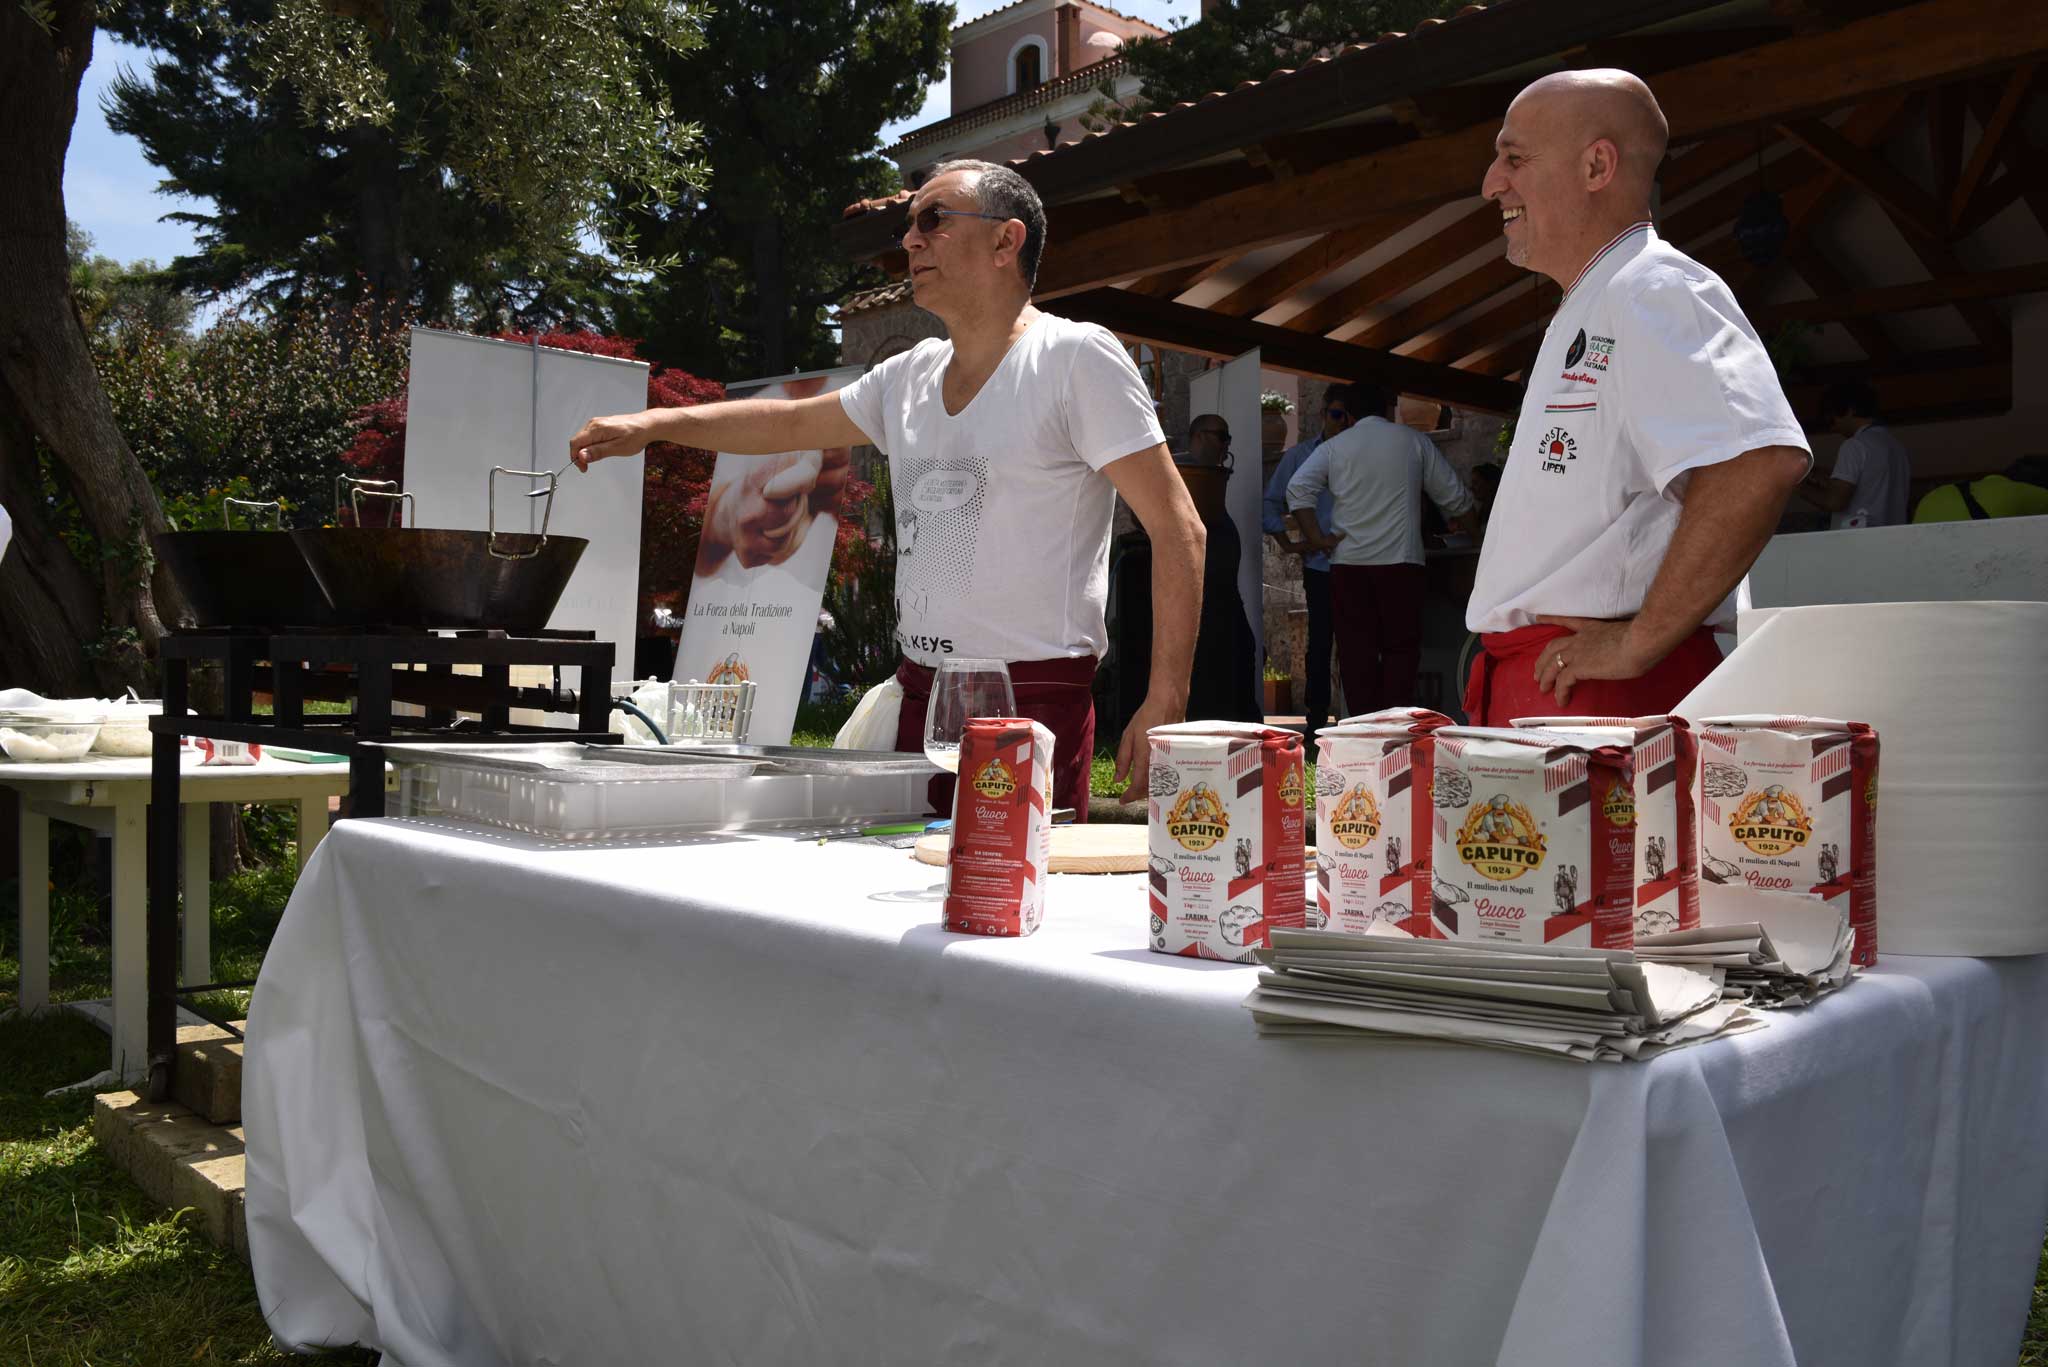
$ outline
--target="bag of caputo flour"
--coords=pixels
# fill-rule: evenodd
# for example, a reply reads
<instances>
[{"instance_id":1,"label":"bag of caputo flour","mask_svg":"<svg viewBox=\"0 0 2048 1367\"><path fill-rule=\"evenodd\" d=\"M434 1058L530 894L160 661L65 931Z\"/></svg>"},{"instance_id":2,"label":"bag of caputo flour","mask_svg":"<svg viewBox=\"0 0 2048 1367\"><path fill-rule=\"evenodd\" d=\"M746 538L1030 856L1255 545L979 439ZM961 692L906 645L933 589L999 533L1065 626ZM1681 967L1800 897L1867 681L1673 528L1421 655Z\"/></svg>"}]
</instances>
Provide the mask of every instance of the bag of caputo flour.
<instances>
[{"instance_id":1,"label":"bag of caputo flour","mask_svg":"<svg viewBox=\"0 0 2048 1367\"><path fill-rule=\"evenodd\" d=\"M1879 736L1865 723L1795 716L1732 716L1705 719L1701 725L1701 810L1703 895L1711 914L1715 884L1743 883L1758 891L1833 901L1845 898L1856 939L1852 962L1872 966L1877 955L1876 821Z\"/></svg>"},{"instance_id":2,"label":"bag of caputo flour","mask_svg":"<svg viewBox=\"0 0 2048 1367\"><path fill-rule=\"evenodd\" d=\"M1249 962L1274 929L1305 927L1305 831L1303 746L1299 734L1252 725L1194 721L1150 730L1149 873L1150 948L1171 955Z\"/></svg>"},{"instance_id":3,"label":"bag of caputo flour","mask_svg":"<svg viewBox=\"0 0 2048 1367\"><path fill-rule=\"evenodd\" d=\"M1033 933L1041 922L1049 860L1053 735L1044 725L1024 718L972 718L967 721L960 750L943 912L946 930L988 936L1021 936Z\"/></svg>"},{"instance_id":4,"label":"bag of caputo flour","mask_svg":"<svg viewBox=\"0 0 2048 1367\"><path fill-rule=\"evenodd\" d=\"M1627 950L1634 944L1634 803L1631 748L1599 737L1532 730L1451 727L1435 732L1433 862L1437 914L1454 938Z\"/></svg>"},{"instance_id":5,"label":"bag of caputo flour","mask_svg":"<svg viewBox=\"0 0 2048 1367\"><path fill-rule=\"evenodd\" d=\"M1568 717L1515 718L1512 726L1564 732L1590 732L1618 744L1631 745L1635 804L1635 933L1638 937L1695 928L1700 924L1699 863L1699 827L1697 807L1698 742L1685 719L1665 715L1636 718Z\"/></svg>"},{"instance_id":6,"label":"bag of caputo flour","mask_svg":"<svg viewBox=\"0 0 2048 1367\"><path fill-rule=\"evenodd\" d=\"M1433 926L1430 870L1433 843L1430 793L1434 747L1429 735L1451 719L1419 709L1400 709L1377 715L1389 720L1346 722L1319 731L1316 800L1316 892L1307 916L1311 927L1363 935L1375 924L1387 923L1417 938L1443 937L1443 931Z\"/></svg>"}]
</instances>

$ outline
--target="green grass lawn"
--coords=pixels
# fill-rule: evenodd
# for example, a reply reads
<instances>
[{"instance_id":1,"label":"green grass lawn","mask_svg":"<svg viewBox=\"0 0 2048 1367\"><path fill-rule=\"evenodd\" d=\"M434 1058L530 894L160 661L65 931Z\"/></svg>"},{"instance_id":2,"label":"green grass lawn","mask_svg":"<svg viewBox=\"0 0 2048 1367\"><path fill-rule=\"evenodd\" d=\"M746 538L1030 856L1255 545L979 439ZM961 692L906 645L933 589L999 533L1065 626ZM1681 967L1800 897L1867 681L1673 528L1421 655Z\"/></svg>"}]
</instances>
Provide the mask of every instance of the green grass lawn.
<instances>
[{"instance_id":1,"label":"green grass lawn","mask_svg":"<svg viewBox=\"0 0 2048 1367\"><path fill-rule=\"evenodd\" d=\"M92 1137L90 1097L44 1098L46 1090L92 1075L107 1063L107 1037L89 1022L66 1014L0 1022L0 1362L14 1367L105 1367L109 1364L193 1364L197 1367L242 1367L303 1362L274 1348L258 1309L253 1278L239 1259L212 1246L192 1215L155 1207L104 1155ZM214 884L214 944L218 979L253 977L283 911L294 878L290 847L259 831L254 841L275 863ZM105 938L91 896L60 881L52 902L52 996L59 1001L105 995L109 969ZM14 1005L19 966L14 886L0 884L0 1011ZM2048 1367L2048 1249L2044 1249L2018 1367ZM348 1351L316 1360L351 1367L377 1363L374 1352ZM1097 794L1106 792L1111 760L1099 756L1092 778ZM241 1015L242 1002L215 1003Z\"/></svg>"}]
</instances>

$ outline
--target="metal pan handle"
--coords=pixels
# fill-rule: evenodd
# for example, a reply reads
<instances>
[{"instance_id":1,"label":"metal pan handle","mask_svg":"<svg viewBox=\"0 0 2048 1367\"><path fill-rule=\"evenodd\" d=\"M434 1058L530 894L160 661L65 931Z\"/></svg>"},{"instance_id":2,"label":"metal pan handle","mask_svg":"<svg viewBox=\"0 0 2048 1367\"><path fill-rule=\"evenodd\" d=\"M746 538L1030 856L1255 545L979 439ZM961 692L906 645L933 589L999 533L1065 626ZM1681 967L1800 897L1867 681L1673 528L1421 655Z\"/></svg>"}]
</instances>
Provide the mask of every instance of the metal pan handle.
<instances>
[{"instance_id":1,"label":"metal pan handle","mask_svg":"<svg viewBox=\"0 0 2048 1367\"><path fill-rule=\"evenodd\" d=\"M548 542L547 531L559 478L558 471L518 470L495 465L491 470L487 502L489 527L488 553L495 558L510 560L523 560L537 557ZM498 549L498 532L495 525L495 486L499 476L545 480L543 515L538 541L532 550L526 552L502 551Z\"/></svg>"},{"instance_id":2,"label":"metal pan handle","mask_svg":"<svg viewBox=\"0 0 2048 1367\"><path fill-rule=\"evenodd\" d=\"M282 502L278 500L268 501L255 501L224 497L222 505L223 529L232 530L231 510L237 507L250 510L267 509L271 517L272 530L282 530ZM252 523L253 519L244 513L245 523Z\"/></svg>"},{"instance_id":3,"label":"metal pan handle","mask_svg":"<svg viewBox=\"0 0 2048 1367\"><path fill-rule=\"evenodd\" d=\"M388 513L385 528L406 526L408 511L412 516L412 525L416 525L416 501L412 493L399 493L397 481L361 479L343 474L336 479L336 523L341 521L342 495L345 488L350 509L356 528L364 527L361 501L364 497L389 500L395 504L396 524L392 520L392 515Z\"/></svg>"}]
</instances>

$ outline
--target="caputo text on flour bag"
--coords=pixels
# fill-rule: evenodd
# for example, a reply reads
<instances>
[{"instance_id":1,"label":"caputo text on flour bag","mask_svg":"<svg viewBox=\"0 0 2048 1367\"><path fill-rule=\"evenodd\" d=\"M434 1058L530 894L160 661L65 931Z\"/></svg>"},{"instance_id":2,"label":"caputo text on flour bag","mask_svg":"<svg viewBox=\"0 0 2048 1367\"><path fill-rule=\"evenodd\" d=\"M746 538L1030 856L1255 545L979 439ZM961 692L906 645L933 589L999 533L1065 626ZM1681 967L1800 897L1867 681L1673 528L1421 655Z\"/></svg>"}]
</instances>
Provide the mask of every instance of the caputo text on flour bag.
<instances>
[{"instance_id":1,"label":"caputo text on flour bag","mask_svg":"<svg viewBox=\"0 0 2048 1367\"><path fill-rule=\"evenodd\" d=\"M1149 732L1149 945L1155 952L1249 963L1275 928L1301 929L1305 924L1305 783L1303 747L1299 734L1251 725L1195 722L1155 728Z\"/></svg>"},{"instance_id":2,"label":"caputo text on flour bag","mask_svg":"<svg viewBox=\"0 0 2048 1367\"><path fill-rule=\"evenodd\" d=\"M1685 719L1668 716L1621 718L1574 716L1513 719L1513 727L1592 735L1603 740L1632 747L1635 806L1635 932L1637 937L1696 928L1701 924L1699 884L1698 741Z\"/></svg>"},{"instance_id":3,"label":"caputo text on flour bag","mask_svg":"<svg viewBox=\"0 0 2048 1367\"><path fill-rule=\"evenodd\" d=\"M1634 942L1634 800L1631 749L1627 744L1539 730L1452 727L1435 732L1433 877L1437 919L1452 938L1628 949Z\"/></svg>"},{"instance_id":4,"label":"caputo text on flour bag","mask_svg":"<svg viewBox=\"0 0 2048 1367\"><path fill-rule=\"evenodd\" d=\"M1852 962L1865 967L1875 964L1877 949L1877 787L1880 737L1868 724L1800 716L1730 716L1704 719L1701 730L1702 902L1710 922L1713 918L1715 886L1740 883L1760 892L1846 902L1856 941Z\"/></svg>"},{"instance_id":5,"label":"caputo text on flour bag","mask_svg":"<svg viewBox=\"0 0 2048 1367\"><path fill-rule=\"evenodd\" d=\"M1318 737L1315 894L1308 912L1310 926L1363 936L1376 925L1389 925L1418 938L1442 938L1446 932L1433 924L1431 885L1433 814L1430 797L1434 749L1430 733L1452 723L1448 717L1418 709L1399 709L1323 728Z\"/></svg>"}]
</instances>

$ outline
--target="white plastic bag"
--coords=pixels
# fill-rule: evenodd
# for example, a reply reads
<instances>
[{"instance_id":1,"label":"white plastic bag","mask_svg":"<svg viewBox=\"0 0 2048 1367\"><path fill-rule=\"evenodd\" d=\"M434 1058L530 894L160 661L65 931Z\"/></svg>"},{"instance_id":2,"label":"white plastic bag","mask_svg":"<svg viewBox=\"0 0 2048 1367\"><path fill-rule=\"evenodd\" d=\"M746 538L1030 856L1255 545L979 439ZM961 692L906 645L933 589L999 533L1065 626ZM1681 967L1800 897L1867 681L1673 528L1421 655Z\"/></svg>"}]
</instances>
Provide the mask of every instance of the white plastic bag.
<instances>
[{"instance_id":1,"label":"white plastic bag","mask_svg":"<svg viewBox=\"0 0 2048 1367\"><path fill-rule=\"evenodd\" d=\"M634 683L627 700L653 718L666 730L669 723L668 684L661 679L651 679ZM645 722L615 707L610 713L609 728L614 734L624 735L626 745L651 746L658 744Z\"/></svg>"},{"instance_id":2,"label":"white plastic bag","mask_svg":"<svg viewBox=\"0 0 2048 1367\"><path fill-rule=\"evenodd\" d=\"M845 724L835 736L834 747L840 749L888 751L895 748L903 691L901 684L893 677L868 689Z\"/></svg>"}]
</instances>

